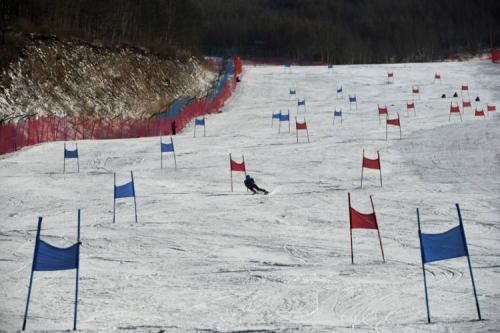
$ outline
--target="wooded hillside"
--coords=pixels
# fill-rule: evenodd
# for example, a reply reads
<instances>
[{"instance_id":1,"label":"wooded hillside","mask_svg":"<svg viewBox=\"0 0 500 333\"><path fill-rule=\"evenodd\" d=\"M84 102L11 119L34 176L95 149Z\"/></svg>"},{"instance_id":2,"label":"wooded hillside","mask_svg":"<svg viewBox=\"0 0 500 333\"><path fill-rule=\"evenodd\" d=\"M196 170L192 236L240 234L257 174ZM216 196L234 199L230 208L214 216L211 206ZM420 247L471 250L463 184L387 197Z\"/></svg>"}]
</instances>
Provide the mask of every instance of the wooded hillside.
<instances>
[{"instance_id":1,"label":"wooded hillside","mask_svg":"<svg viewBox=\"0 0 500 333\"><path fill-rule=\"evenodd\" d=\"M297 60L312 60L339 63L365 63L395 61L419 61L441 59L451 54L464 52L473 53L486 49L500 46L500 0L468 0L337 0L154 0L143 1L125 0L0 0L2 35L11 31L53 33L59 36L71 36L107 44L125 43L137 46L144 46L166 55L180 56L183 52L223 56L237 54L248 57L279 57ZM2 44L8 44L9 40L2 38Z\"/></svg>"}]
</instances>

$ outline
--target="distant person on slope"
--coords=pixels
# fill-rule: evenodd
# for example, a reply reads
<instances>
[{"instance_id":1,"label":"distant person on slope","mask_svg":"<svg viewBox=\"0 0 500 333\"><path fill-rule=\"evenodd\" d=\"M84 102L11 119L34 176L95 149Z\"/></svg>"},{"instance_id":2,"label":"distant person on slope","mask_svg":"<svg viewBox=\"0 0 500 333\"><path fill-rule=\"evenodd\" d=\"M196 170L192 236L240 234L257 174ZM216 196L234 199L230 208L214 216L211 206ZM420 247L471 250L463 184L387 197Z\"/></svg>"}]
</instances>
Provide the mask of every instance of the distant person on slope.
<instances>
[{"instance_id":1,"label":"distant person on slope","mask_svg":"<svg viewBox=\"0 0 500 333\"><path fill-rule=\"evenodd\" d=\"M249 175L246 175L246 177L244 183L247 188L248 189L254 193L252 194L256 194L258 190L259 191L264 192L262 193L267 194L270 193L266 190L258 187L255 182L253 178Z\"/></svg>"}]
</instances>

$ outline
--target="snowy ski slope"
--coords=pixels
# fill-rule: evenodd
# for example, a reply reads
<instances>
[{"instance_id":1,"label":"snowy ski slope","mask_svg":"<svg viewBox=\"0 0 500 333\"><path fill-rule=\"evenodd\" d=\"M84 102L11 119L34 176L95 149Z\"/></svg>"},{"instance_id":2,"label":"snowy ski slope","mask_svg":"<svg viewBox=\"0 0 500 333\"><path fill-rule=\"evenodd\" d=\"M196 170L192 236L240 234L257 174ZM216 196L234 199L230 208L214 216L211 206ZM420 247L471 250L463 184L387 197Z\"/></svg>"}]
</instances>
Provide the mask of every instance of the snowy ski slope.
<instances>
[{"instance_id":1,"label":"snowy ski slope","mask_svg":"<svg viewBox=\"0 0 500 333\"><path fill-rule=\"evenodd\" d=\"M473 117L474 109L466 109L461 123L457 115L448 123L449 97L464 83L469 84L471 98L481 97L480 107L487 102L500 105L500 66L484 61L356 66L335 66L332 73L326 67L294 67L287 73L282 66L245 66L243 79L221 114L207 117L207 136L193 138L193 126L174 138L178 169L174 170L172 157L164 154L164 169L160 171L159 138L78 142L81 172L62 174L63 142L54 142L23 149L17 153L0 156L0 331L20 331L27 292L38 215L44 217L42 238L55 246L68 246L76 240L76 209L82 208L82 240L80 277L79 330L86 332L192 332L245 332L249 331L310 332L499 332L500 326L500 115L492 111L486 120ZM415 208L420 207L423 232L442 232L458 224L454 202L461 205L483 319L478 323L466 259L458 258L427 265L432 325L427 324ZM74 271L35 273L27 330L62 331L72 327L74 292ZM310 143L297 144L293 123L291 133L278 133L277 121L271 129L271 113L290 108L292 120L296 114L296 102L288 97L288 88L296 88L298 97L306 99ZM347 195L350 191L355 209L370 213L369 195L373 195L387 262L382 264L375 230L353 230L355 265L350 262ZM272 195L250 195L243 187L243 176L235 172L235 192L230 194L229 153L238 161L244 153L248 172ZM133 200L122 199L117 206L117 223L112 224L113 196L113 171L117 172L118 185L128 181L130 169L135 175L139 223L134 223ZM377 104L388 104L391 117L400 111L403 139L396 128L390 128L389 140L385 141L385 125L379 125ZM380 151L384 186L380 189L377 170L365 170L363 189L359 189L363 148L369 158ZM421 96L415 100L417 115L407 114L405 104L411 97L412 85L419 85ZM331 126L334 106L343 107L344 121ZM359 111L349 111L348 94L357 93ZM394 71L395 83L386 85L386 72ZM337 83L343 87L344 99L336 100ZM66 171L77 170L73 160L67 160ZM441 72L442 83L433 83L434 72Z\"/></svg>"}]
</instances>

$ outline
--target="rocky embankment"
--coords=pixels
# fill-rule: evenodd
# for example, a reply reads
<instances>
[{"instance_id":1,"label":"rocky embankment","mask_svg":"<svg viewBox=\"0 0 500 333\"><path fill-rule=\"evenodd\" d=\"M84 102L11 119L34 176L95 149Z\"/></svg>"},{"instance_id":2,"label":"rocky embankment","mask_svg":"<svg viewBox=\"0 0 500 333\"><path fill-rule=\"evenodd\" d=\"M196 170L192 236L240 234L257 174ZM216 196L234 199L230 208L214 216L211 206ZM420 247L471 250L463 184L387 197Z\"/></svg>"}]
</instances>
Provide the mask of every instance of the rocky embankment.
<instances>
[{"instance_id":1,"label":"rocky embankment","mask_svg":"<svg viewBox=\"0 0 500 333\"><path fill-rule=\"evenodd\" d=\"M27 116L81 116L107 119L120 118L147 118L168 108L174 99L180 97L200 98L209 93L218 74L193 57L183 60L173 59L150 53L146 50L127 47L108 48L79 41L61 41L54 37L27 37L19 59L3 70L0 76L0 122L10 121Z\"/></svg>"}]
</instances>

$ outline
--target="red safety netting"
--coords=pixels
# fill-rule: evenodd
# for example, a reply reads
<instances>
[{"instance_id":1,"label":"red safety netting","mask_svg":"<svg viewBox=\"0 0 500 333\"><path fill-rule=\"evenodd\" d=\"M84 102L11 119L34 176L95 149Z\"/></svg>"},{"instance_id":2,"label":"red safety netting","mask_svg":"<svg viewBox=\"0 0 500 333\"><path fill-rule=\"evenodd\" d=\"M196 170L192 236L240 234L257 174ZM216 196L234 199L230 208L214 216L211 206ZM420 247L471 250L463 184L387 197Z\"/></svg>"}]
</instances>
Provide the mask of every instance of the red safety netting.
<instances>
[{"instance_id":1,"label":"red safety netting","mask_svg":"<svg viewBox=\"0 0 500 333\"><path fill-rule=\"evenodd\" d=\"M350 212L350 228L353 229L359 228L362 229L378 229L378 226L375 213L365 214L359 212L353 208L349 206Z\"/></svg>"},{"instance_id":2,"label":"red safety netting","mask_svg":"<svg viewBox=\"0 0 500 333\"><path fill-rule=\"evenodd\" d=\"M182 130L191 120L198 116L219 112L220 108L224 106L224 102L230 97L236 86L236 78L232 76L219 95L213 98L202 99L185 106L179 114L159 120L147 119L116 119L110 120L78 117L80 118L55 117L31 118L16 123L0 125L0 154L13 152L23 147L50 141L96 139L113 139L168 135L172 134L172 122L175 121L177 130ZM239 69L241 74L241 61Z\"/></svg>"},{"instance_id":3,"label":"red safety netting","mask_svg":"<svg viewBox=\"0 0 500 333\"><path fill-rule=\"evenodd\" d=\"M307 126L306 122L301 123L297 122L296 123L296 130L307 130Z\"/></svg>"},{"instance_id":4,"label":"red safety netting","mask_svg":"<svg viewBox=\"0 0 500 333\"><path fill-rule=\"evenodd\" d=\"M500 50L493 50L491 54L491 58L493 63L500 63Z\"/></svg>"},{"instance_id":5,"label":"red safety netting","mask_svg":"<svg viewBox=\"0 0 500 333\"><path fill-rule=\"evenodd\" d=\"M380 165L380 161L379 158L375 159L370 159L363 156L363 160L362 165L363 168L375 169L379 170L381 169Z\"/></svg>"},{"instance_id":6,"label":"red safety netting","mask_svg":"<svg viewBox=\"0 0 500 333\"><path fill-rule=\"evenodd\" d=\"M400 126L400 119L398 118L394 118L396 119L388 119L386 120L387 124L387 125Z\"/></svg>"},{"instance_id":7,"label":"red safety netting","mask_svg":"<svg viewBox=\"0 0 500 333\"><path fill-rule=\"evenodd\" d=\"M460 113L460 109L458 105L456 106L450 105L450 113Z\"/></svg>"},{"instance_id":8,"label":"red safety netting","mask_svg":"<svg viewBox=\"0 0 500 333\"><path fill-rule=\"evenodd\" d=\"M245 163L246 162L242 162L240 163L236 162L231 159L230 163L231 171L235 171L246 172Z\"/></svg>"},{"instance_id":9,"label":"red safety netting","mask_svg":"<svg viewBox=\"0 0 500 333\"><path fill-rule=\"evenodd\" d=\"M236 57L234 61L234 67L236 75L238 75L242 73L242 63L240 57Z\"/></svg>"},{"instance_id":10,"label":"red safety netting","mask_svg":"<svg viewBox=\"0 0 500 333\"><path fill-rule=\"evenodd\" d=\"M489 112L494 111L496 111L496 106L494 105L489 105L488 103L487 107L487 111Z\"/></svg>"}]
</instances>

